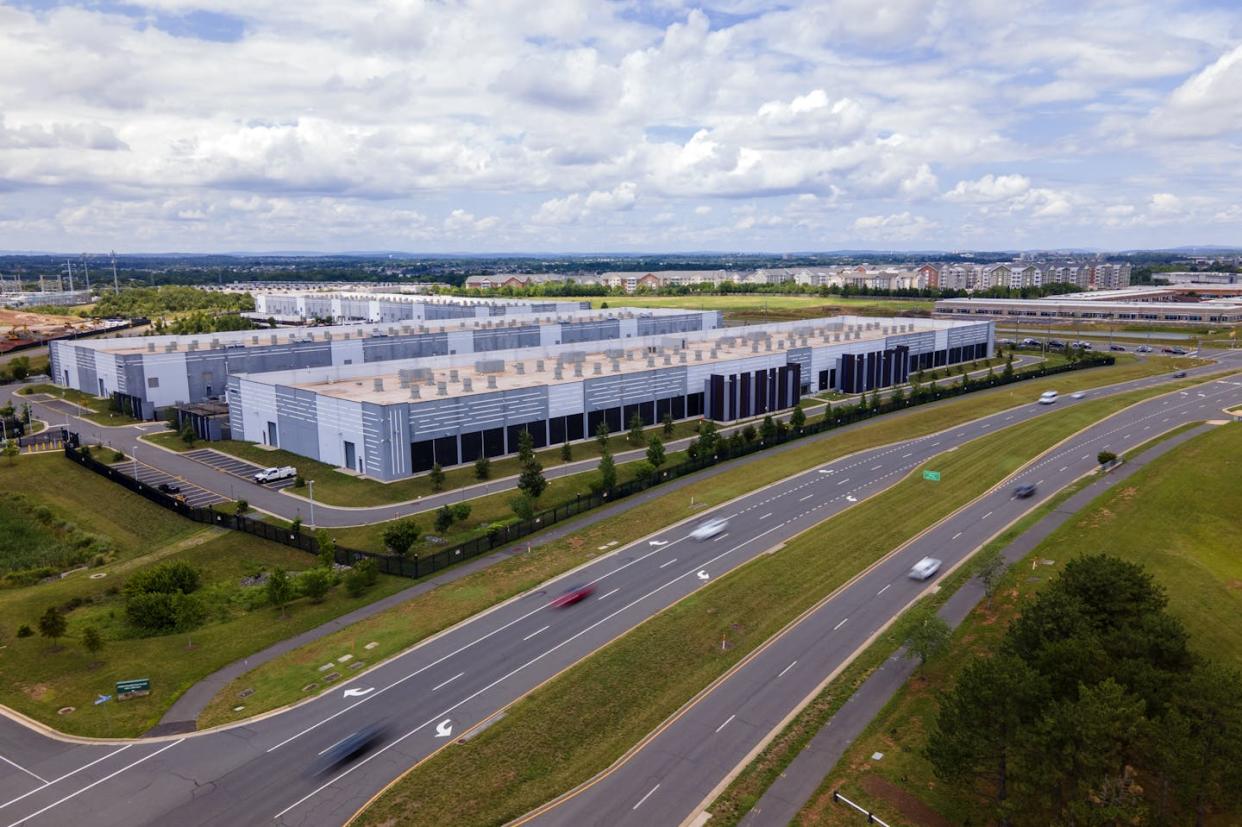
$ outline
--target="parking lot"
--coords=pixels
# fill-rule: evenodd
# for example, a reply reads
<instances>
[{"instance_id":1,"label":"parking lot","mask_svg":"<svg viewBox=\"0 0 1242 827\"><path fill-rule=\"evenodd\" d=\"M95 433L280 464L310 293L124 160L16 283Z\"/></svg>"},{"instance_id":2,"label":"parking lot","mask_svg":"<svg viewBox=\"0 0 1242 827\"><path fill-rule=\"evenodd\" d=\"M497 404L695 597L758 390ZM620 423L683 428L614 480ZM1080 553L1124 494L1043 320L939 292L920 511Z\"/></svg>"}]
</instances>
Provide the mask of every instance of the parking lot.
<instances>
[{"instance_id":1,"label":"parking lot","mask_svg":"<svg viewBox=\"0 0 1242 827\"><path fill-rule=\"evenodd\" d=\"M189 505L195 507L206 507L218 503L228 501L226 497L175 477L161 470L133 460L126 460L113 466L128 475L134 476L141 482L155 488L164 485L179 488L177 492L165 491L172 496L179 496Z\"/></svg>"},{"instance_id":2,"label":"parking lot","mask_svg":"<svg viewBox=\"0 0 1242 827\"><path fill-rule=\"evenodd\" d=\"M185 456L224 472L249 482L253 482L253 475L265 467L210 449L199 449L185 452ZM283 489L294 485L295 477L264 484L270 489Z\"/></svg>"}]
</instances>

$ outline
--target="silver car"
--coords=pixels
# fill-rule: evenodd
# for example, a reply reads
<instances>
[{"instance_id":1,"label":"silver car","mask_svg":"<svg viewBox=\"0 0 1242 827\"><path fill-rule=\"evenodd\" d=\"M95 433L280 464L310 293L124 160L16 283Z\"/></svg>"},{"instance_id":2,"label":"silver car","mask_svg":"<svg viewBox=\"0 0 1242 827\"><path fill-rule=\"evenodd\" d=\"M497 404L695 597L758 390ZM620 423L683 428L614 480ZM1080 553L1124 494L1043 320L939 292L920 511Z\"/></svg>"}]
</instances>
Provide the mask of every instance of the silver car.
<instances>
[{"instance_id":1,"label":"silver car","mask_svg":"<svg viewBox=\"0 0 1242 827\"><path fill-rule=\"evenodd\" d=\"M728 527L728 521L724 519L712 519L700 525L691 532L690 536L695 539L700 541L712 538L721 533Z\"/></svg>"},{"instance_id":2,"label":"silver car","mask_svg":"<svg viewBox=\"0 0 1242 827\"><path fill-rule=\"evenodd\" d=\"M935 575L941 566L942 562L936 558L924 557L913 566L909 573L909 577L915 580L924 581Z\"/></svg>"}]
</instances>

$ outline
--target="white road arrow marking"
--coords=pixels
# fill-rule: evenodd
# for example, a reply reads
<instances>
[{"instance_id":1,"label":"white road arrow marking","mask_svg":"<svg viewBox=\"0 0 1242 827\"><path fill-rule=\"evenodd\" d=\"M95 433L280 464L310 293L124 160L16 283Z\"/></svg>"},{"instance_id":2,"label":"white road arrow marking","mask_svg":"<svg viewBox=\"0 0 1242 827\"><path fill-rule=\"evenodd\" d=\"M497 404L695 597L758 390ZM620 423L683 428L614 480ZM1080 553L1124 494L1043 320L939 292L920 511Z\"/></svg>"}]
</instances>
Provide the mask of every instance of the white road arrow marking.
<instances>
[{"instance_id":1,"label":"white road arrow marking","mask_svg":"<svg viewBox=\"0 0 1242 827\"><path fill-rule=\"evenodd\" d=\"M348 689L343 692L343 696L344 698L363 696L375 690L374 687L369 687L365 689L353 688Z\"/></svg>"},{"instance_id":2,"label":"white road arrow marking","mask_svg":"<svg viewBox=\"0 0 1242 827\"><path fill-rule=\"evenodd\" d=\"M708 580L710 575L704 570L701 570L697 573L697 577L701 580Z\"/></svg>"},{"instance_id":3,"label":"white road arrow marking","mask_svg":"<svg viewBox=\"0 0 1242 827\"><path fill-rule=\"evenodd\" d=\"M450 737L452 733L451 719L445 719L436 726L436 738Z\"/></svg>"},{"instance_id":4,"label":"white road arrow marking","mask_svg":"<svg viewBox=\"0 0 1242 827\"><path fill-rule=\"evenodd\" d=\"M857 502L857 500L854 496L850 495L847 495L846 498L847 501L852 503Z\"/></svg>"},{"instance_id":5,"label":"white road arrow marking","mask_svg":"<svg viewBox=\"0 0 1242 827\"><path fill-rule=\"evenodd\" d=\"M832 474L834 470L828 469L819 469L818 473L825 474Z\"/></svg>"}]
</instances>

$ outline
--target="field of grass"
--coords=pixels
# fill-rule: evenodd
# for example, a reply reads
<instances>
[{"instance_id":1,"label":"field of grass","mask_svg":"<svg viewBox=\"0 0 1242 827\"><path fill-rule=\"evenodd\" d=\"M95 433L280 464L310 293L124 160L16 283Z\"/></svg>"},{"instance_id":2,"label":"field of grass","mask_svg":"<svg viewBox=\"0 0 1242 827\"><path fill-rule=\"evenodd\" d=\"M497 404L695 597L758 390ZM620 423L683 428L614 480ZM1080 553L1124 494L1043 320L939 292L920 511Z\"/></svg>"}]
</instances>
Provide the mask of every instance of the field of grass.
<instances>
[{"instance_id":1,"label":"field of grass","mask_svg":"<svg viewBox=\"0 0 1242 827\"><path fill-rule=\"evenodd\" d=\"M933 304L932 300L827 296L829 297L762 294L731 294L727 295L592 297L592 307L597 309L605 302L611 307L660 307L722 311L728 319L745 320L754 322L769 321L775 322L846 314L887 316L909 312L929 316Z\"/></svg>"},{"instance_id":2,"label":"field of grass","mask_svg":"<svg viewBox=\"0 0 1242 827\"><path fill-rule=\"evenodd\" d=\"M53 384L25 385L18 394L26 395L42 393L85 407L93 413L83 413L82 417L100 425L113 426L133 424L141 421L121 412L109 411L110 399L102 399L71 388L63 388Z\"/></svg>"},{"instance_id":3,"label":"field of grass","mask_svg":"<svg viewBox=\"0 0 1242 827\"><path fill-rule=\"evenodd\" d=\"M886 491L788 541L778 553L757 558L673 606L565 672L510 708L505 717L469 742L438 753L395 784L369 807L357 823L365 825L386 823L476 825L504 823L600 772L702 689L812 605L909 538L978 495L1055 443L1117 410L1160 391L1146 389L1088 403L1000 431L936 457L935 465L948 471L941 486L928 486L915 472ZM733 645L722 652L722 637ZM643 674L641 682L624 678Z\"/></svg>"},{"instance_id":4,"label":"field of grass","mask_svg":"<svg viewBox=\"0 0 1242 827\"><path fill-rule=\"evenodd\" d=\"M314 480L315 501L333 505L360 507L412 501L435 493L426 474L389 483L356 477L340 471L333 466L279 449L273 450L254 443L238 441L198 442L189 447L172 431L143 437L149 441L174 451L210 448L262 465L293 465L304 478ZM444 492L485 482L476 478L473 463L445 470ZM645 441L658 434L664 442L693 436L697 421L675 422L673 435L665 437L661 426L645 429ZM520 470L516 456L491 461L489 479L493 481L518 474ZM572 462L598 458L601 454L599 444L592 438L572 444ZM545 470L563 464L560 445L535 452ZM609 449L613 454L645 447L646 441L641 445L630 444L626 431L610 436ZM292 488L288 491L306 497L306 488Z\"/></svg>"},{"instance_id":5,"label":"field of grass","mask_svg":"<svg viewBox=\"0 0 1242 827\"><path fill-rule=\"evenodd\" d=\"M370 654L375 659L391 656L431 635L600 555L599 547L607 543L626 544L732 498L846 454L946 429L960 422L1027 403L1049 388L1065 392L1130 380L1166 370L1169 365L1130 360L1113 366L1031 381L886 416L849 431L827 433L796 443L793 450L775 453L689 485L668 496L634 507L621 515L589 525L571 535L539 547L533 554L516 556L426 594L274 660L238 679L215 699L199 718L200 728L232 721L289 703L301 697L300 687L313 677L315 668L333 651L361 654L365 643L376 640L380 645ZM243 713L232 712L231 698L244 687L256 689Z\"/></svg>"},{"instance_id":6,"label":"field of grass","mask_svg":"<svg viewBox=\"0 0 1242 827\"><path fill-rule=\"evenodd\" d=\"M937 713L936 692L949 688L961 667L972 654L993 649L1021 605L1067 560L1081 554L1103 552L1143 564L1168 591L1170 611L1186 625L1193 649L1218 661L1242 667L1242 629L1236 621L1242 608L1242 560L1237 553L1238 514L1242 513L1242 489L1221 481L1236 478L1242 469L1242 424L1229 424L1203 434L1161 458L1099 498L1056 532L1007 574L991 610L980 604L957 630L947 653L927 664L885 708L839 762L795 823L803 825L852 825L859 819L830 801L832 788L874 810L890 824L960 823L969 818L972 803L954 796L937 782L921 752ZM1032 560L1053 560L1055 565L1032 577ZM868 757L878 750L886 755L880 762Z\"/></svg>"},{"instance_id":7,"label":"field of grass","mask_svg":"<svg viewBox=\"0 0 1242 827\"><path fill-rule=\"evenodd\" d=\"M300 599L289 605L286 617L261 602L260 587L243 586L240 579L281 566L290 572L309 568L316 560L306 553L246 535L193 524L54 454L21 456L14 465L0 464L0 491L21 490L26 501L107 540L112 549L103 565L78 570L50 582L0 589L0 638L5 646L0 662L0 702L60 730L79 735L136 736L153 725L178 695L202 677L234 660L409 585L406 579L385 577L360 599L349 598L338 585L320 605ZM206 623L188 634L139 637L125 619L124 598L117 591L133 573L163 560L183 560L202 571L204 586L200 593L209 613ZM112 694L116 679L150 677L153 691L149 697L93 706L97 694ZM60 607L68 622L66 636L55 644L37 634L39 616L50 607ZM85 627L94 626L104 638L104 648L92 656L81 643ZM25 638L16 633L26 625L37 633ZM56 711L71 705L76 711L61 716ZM20 539L20 535L9 535L0 543Z\"/></svg>"}]
</instances>

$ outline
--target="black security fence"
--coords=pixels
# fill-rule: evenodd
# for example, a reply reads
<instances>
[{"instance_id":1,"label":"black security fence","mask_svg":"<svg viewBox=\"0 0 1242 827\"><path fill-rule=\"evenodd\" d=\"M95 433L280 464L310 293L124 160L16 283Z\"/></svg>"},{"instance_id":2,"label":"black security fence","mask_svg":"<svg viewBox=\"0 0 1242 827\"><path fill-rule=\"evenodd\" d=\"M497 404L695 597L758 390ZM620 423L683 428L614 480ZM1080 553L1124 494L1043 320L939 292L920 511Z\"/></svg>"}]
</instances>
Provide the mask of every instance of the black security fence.
<instances>
[{"instance_id":1,"label":"black security fence","mask_svg":"<svg viewBox=\"0 0 1242 827\"><path fill-rule=\"evenodd\" d=\"M782 423L772 432L761 434L757 430L753 439L745 439L740 428L727 436L718 434L698 451L692 447L691 458L605 490L596 490L537 513L530 519L494 524L483 535L432 553L402 557L337 547L336 561L347 565L364 558L373 558L380 572L417 579L506 545L550 526L615 501L621 500L666 482L691 474L724 460L748 455L773 447L884 414L980 390L1088 368L1115 364L1115 357L1096 354L1071 363L973 379L958 377L924 385L898 397L834 408L797 430ZM77 434L69 434L65 446L66 457L189 519L242 531L312 553L319 551L314 536L253 519L189 505L125 474L120 467L102 464L77 448Z\"/></svg>"}]
</instances>

